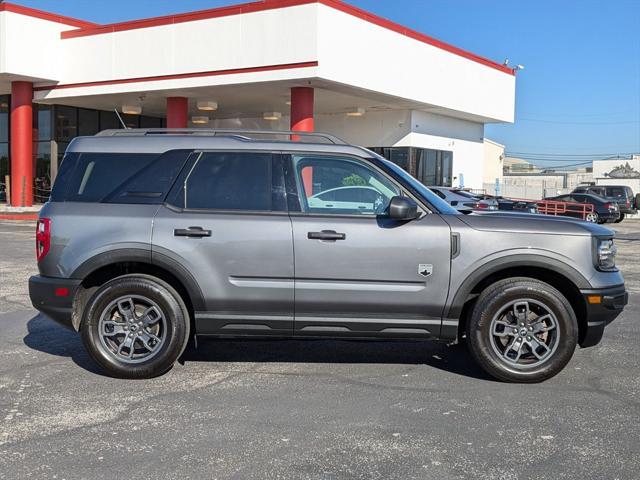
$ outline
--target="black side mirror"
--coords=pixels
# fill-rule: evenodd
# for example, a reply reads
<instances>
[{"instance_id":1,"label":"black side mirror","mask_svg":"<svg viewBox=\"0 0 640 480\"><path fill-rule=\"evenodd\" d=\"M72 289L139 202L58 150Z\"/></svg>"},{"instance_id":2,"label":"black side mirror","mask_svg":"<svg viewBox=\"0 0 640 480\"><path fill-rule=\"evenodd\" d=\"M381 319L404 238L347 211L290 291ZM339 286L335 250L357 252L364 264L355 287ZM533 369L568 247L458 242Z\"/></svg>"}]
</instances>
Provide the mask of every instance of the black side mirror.
<instances>
[{"instance_id":1,"label":"black side mirror","mask_svg":"<svg viewBox=\"0 0 640 480\"><path fill-rule=\"evenodd\" d=\"M388 209L388 217L392 219L406 221L415 219L419 216L417 203L406 197L398 196L394 196L390 201Z\"/></svg>"}]
</instances>

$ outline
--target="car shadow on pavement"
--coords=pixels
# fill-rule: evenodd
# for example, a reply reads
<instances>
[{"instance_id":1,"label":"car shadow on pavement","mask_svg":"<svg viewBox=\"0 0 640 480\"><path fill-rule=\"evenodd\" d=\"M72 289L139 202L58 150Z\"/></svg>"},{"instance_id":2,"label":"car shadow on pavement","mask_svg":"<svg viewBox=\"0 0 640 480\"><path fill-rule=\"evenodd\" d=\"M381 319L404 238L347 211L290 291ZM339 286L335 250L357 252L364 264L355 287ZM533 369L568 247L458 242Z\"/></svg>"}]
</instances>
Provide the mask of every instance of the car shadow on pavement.
<instances>
[{"instance_id":1,"label":"car shadow on pavement","mask_svg":"<svg viewBox=\"0 0 640 480\"><path fill-rule=\"evenodd\" d=\"M80 335L59 325L41 314L37 314L27 322L27 326L28 334L22 339L25 345L34 350L56 356L65 357L69 357L77 365L86 370L99 375L106 376L92 360L82 344Z\"/></svg>"},{"instance_id":2,"label":"car shadow on pavement","mask_svg":"<svg viewBox=\"0 0 640 480\"><path fill-rule=\"evenodd\" d=\"M462 376L492 381L475 363L464 346L460 345L448 346L442 343L415 341L309 340L246 340L206 339L199 337L197 350L191 340L179 363L202 362L296 363L375 364L388 364L425 365ZM34 350L55 356L68 357L79 367L101 376L105 375L89 356L81 342L80 335L57 324L39 313L27 322L28 333L23 339L25 345Z\"/></svg>"},{"instance_id":3,"label":"car shadow on pavement","mask_svg":"<svg viewBox=\"0 0 640 480\"><path fill-rule=\"evenodd\" d=\"M246 362L354 364L390 364L425 365L451 373L472 378L494 381L493 379L477 366L464 345L454 345L448 346L443 343L427 341L376 341L354 340L246 340L204 339L198 336L198 349L191 343L179 361L187 366L189 362Z\"/></svg>"}]
</instances>

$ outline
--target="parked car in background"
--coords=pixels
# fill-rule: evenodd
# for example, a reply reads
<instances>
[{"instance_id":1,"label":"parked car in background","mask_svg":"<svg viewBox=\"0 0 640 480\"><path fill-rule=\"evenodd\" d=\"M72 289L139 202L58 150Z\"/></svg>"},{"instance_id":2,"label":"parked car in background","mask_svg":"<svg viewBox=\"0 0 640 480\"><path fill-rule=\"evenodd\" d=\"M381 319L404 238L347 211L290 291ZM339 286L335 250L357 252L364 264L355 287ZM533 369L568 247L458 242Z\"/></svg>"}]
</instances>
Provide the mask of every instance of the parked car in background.
<instances>
[{"instance_id":1,"label":"parked car in background","mask_svg":"<svg viewBox=\"0 0 640 480\"><path fill-rule=\"evenodd\" d=\"M620 210L620 215L616 223L620 222L624 219L625 215L633 215L637 214L640 207L634 193L630 187L621 185L593 185L589 186L580 186L574 189L573 193L585 193L597 195L608 199L617 203Z\"/></svg>"},{"instance_id":2,"label":"parked car in background","mask_svg":"<svg viewBox=\"0 0 640 480\"><path fill-rule=\"evenodd\" d=\"M467 191L447 187L435 186L431 186L429 189L456 209L463 213L470 213L477 210L482 211L494 211L498 210L498 202L494 200L486 200L478 198L473 194Z\"/></svg>"},{"instance_id":3,"label":"parked car in background","mask_svg":"<svg viewBox=\"0 0 640 480\"><path fill-rule=\"evenodd\" d=\"M620 211L618 205L615 201L601 197L597 195L580 193L569 194L545 198L545 200L550 200L562 202L566 202L581 203L593 205L594 211L586 214L585 220L594 223L608 223L617 221L620 215ZM575 210L565 212L564 216L570 216L579 218L583 218L582 212Z\"/></svg>"},{"instance_id":4,"label":"parked car in background","mask_svg":"<svg viewBox=\"0 0 640 480\"><path fill-rule=\"evenodd\" d=\"M515 211L519 213L531 213L535 214L539 213L537 203L534 201L519 200L511 199L500 196L496 196L485 194L478 194L477 197L484 200L493 200L497 201L499 210L510 211Z\"/></svg>"}]
</instances>

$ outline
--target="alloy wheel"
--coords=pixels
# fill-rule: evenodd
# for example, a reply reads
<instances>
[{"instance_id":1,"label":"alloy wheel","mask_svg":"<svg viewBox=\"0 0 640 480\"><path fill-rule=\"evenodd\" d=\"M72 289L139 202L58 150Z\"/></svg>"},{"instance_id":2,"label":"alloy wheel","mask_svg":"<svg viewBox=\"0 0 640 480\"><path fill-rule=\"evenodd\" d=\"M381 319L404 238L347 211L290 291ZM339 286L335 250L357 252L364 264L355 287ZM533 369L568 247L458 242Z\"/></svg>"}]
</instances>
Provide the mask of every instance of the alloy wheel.
<instances>
[{"instance_id":1,"label":"alloy wheel","mask_svg":"<svg viewBox=\"0 0 640 480\"><path fill-rule=\"evenodd\" d=\"M502 362L519 369L527 369L537 367L551 358L557 347L560 333L557 318L548 306L539 301L531 299L520 299L508 303L497 312L492 319L490 329L491 346Z\"/></svg>"},{"instance_id":2,"label":"alloy wheel","mask_svg":"<svg viewBox=\"0 0 640 480\"><path fill-rule=\"evenodd\" d=\"M110 303L101 314L98 326L98 330L101 343L108 353L119 361L126 363L139 363L150 359L159 352L167 337L167 322L164 314L159 306L151 300L143 296L137 295L129 295L120 297Z\"/></svg>"}]
</instances>

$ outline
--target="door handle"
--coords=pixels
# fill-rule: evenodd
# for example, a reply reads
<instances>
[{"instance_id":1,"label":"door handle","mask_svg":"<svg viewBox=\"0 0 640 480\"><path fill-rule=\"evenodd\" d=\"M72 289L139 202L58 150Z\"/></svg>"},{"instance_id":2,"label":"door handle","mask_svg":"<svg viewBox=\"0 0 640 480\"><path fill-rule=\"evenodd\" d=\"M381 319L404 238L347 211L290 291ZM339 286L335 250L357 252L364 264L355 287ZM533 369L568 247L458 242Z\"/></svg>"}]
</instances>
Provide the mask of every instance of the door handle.
<instances>
[{"instance_id":1,"label":"door handle","mask_svg":"<svg viewBox=\"0 0 640 480\"><path fill-rule=\"evenodd\" d=\"M174 236L191 237L196 238L207 237L211 237L211 230L206 230L201 227L197 226L192 226L185 229L174 229Z\"/></svg>"},{"instance_id":2,"label":"door handle","mask_svg":"<svg viewBox=\"0 0 640 480\"><path fill-rule=\"evenodd\" d=\"M333 241L340 240L346 240L346 233L339 233L333 230L323 230L319 232L308 232L308 239L325 240Z\"/></svg>"}]
</instances>

